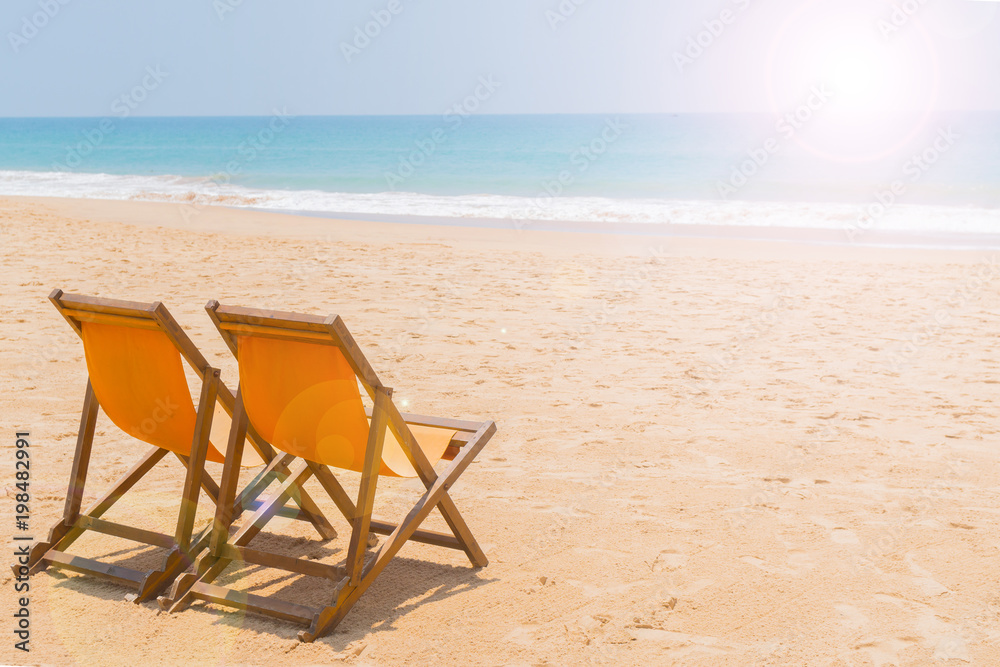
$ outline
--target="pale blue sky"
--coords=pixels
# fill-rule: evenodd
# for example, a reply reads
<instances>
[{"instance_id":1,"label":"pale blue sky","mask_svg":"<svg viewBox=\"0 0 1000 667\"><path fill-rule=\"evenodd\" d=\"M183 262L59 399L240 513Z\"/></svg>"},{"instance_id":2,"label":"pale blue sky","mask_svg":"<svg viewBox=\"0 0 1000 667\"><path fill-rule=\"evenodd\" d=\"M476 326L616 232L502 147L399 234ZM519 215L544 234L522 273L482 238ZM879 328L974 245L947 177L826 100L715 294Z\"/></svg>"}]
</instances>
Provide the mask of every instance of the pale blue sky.
<instances>
[{"instance_id":1,"label":"pale blue sky","mask_svg":"<svg viewBox=\"0 0 1000 667\"><path fill-rule=\"evenodd\" d=\"M600 113L768 110L774 79L807 80L812 73L774 74L797 60L792 37L815 43L809 30L838 30L835 22L795 14L804 5L823 5L833 12L863 5L852 0L714 0L696 3L663 0L577 0L398 0L401 11L349 63L341 46L392 0L162 0L158 2L61 0L4 0L0 15L0 116L106 116L115 100L143 83L146 68L158 66L166 75L135 109L135 115L264 115L281 106L296 114L438 114L475 91L480 76L492 76L501 86L482 106L479 113ZM933 0L914 17L903 17L898 32L878 22L892 20L890 3L868 2L846 22L889 45L906 44L919 56L906 58L914 84L897 96L904 105L936 63L935 105L945 108L1000 108L1000 3L965 0ZM687 64L676 57L700 33L707 47ZM849 77L866 52L859 57L840 57L839 73ZM577 8L574 14L552 26L560 6ZM729 20L716 37L703 32L713 27L718 31L723 10ZM48 6L54 17L43 16L41 6Z\"/></svg>"}]
</instances>

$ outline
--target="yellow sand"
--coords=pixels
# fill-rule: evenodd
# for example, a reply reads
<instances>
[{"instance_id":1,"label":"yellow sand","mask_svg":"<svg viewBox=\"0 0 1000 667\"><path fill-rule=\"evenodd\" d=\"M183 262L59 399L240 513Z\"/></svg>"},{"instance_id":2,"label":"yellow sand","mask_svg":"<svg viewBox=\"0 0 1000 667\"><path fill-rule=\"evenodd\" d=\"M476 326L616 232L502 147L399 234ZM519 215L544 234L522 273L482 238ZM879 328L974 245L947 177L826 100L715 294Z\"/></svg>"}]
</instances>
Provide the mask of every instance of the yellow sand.
<instances>
[{"instance_id":1,"label":"yellow sand","mask_svg":"<svg viewBox=\"0 0 1000 667\"><path fill-rule=\"evenodd\" d=\"M83 346L45 298L51 289L165 303L232 386L236 365L202 309L206 300L341 316L408 412L497 420L499 432L452 493L492 563L473 571L462 553L419 545L408 545L334 634L311 645L298 644L295 625L199 604L176 616L124 602L126 589L73 575L41 574L31 581L32 654L15 652L8 615L0 662L101 665L178 663L601 664L785 665L1000 664L1000 407L1000 267L991 255L835 248L802 245L343 222L172 204L0 199L0 375L4 484L12 497L14 429L32 430L32 535L40 539L61 512L85 385ZM168 460L107 518L168 531L175 519L182 472ZM101 416L85 505L144 451ZM274 524L286 537L260 537L262 547L333 562L343 557L347 525L337 519L341 539L317 547L303 525ZM265 575L253 568L219 582L318 605L328 593L324 586ZM397 520L419 493L416 480L381 481L375 511ZM115 561L152 563L111 538L81 539L78 552ZM314 482L309 488L333 520L337 511ZM4 609L13 610L13 581L2 576ZM13 497L0 536L10 545Z\"/></svg>"}]
</instances>

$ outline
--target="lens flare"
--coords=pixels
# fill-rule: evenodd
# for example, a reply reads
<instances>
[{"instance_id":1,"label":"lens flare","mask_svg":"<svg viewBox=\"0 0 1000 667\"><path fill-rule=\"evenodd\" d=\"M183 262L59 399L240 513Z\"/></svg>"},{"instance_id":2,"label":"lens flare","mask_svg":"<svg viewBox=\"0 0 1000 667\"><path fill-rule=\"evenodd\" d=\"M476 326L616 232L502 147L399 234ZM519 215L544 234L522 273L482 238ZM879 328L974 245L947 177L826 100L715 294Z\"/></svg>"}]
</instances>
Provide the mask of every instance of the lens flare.
<instances>
[{"instance_id":1,"label":"lens flare","mask_svg":"<svg viewBox=\"0 0 1000 667\"><path fill-rule=\"evenodd\" d=\"M817 155L839 162L864 162L882 159L898 150L926 127L936 105L940 79L938 58L932 40L918 15L907 16L905 22L890 31L880 28L893 10L891 4L847 1L815 0L804 4L789 16L776 33L770 49L768 67L768 91L773 112L780 117L803 103L804 97L818 86L829 91L829 99L793 138L799 146Z\"/></svg>"},{"instance_id":2,"label":"lens flare","mask_svg":"<svg viewBox=\"0 0 1000 667\"><path fill-rule=\"evenodd\" d=\"M880 92L888 86L890 76L881 53L870 47L859 47L855 46L832 52L828 57L821 75L821 80L828 81L831 89L840 104L856 108L865 108L878 100Z\"/></svg>"}]
</instances>

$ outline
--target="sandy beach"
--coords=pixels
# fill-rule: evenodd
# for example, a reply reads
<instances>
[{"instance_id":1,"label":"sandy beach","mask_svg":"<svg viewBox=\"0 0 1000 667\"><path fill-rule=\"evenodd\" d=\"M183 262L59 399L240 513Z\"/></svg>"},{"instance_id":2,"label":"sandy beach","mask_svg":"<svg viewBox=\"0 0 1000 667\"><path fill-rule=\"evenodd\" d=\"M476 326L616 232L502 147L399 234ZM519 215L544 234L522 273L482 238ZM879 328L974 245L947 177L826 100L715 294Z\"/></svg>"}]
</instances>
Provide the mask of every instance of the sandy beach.
<instances>
[{"instance_id":1,"label":"sandy beach","mask_svg":"<svg viewBox=\"0 0 1000 667\"><path fill-rule=\"evenodd\" d=\"M794 243L341 221L183 204L14 198L0 198L0 383L4 439L29 428L32 436L32 536L41 539L62 511L86 380L82 344L45 297L53 290L165 303L231 387L236 385L236 364L202 308L207 301L341 316L384 380L412 413L496 420L499 431L451 493L492 562L475 571L460 552L409 544L334 633L311 644L298 643L296 625L199 603L177 615L124 601L125 588L51 570L31 579L32 652L26 655L3 643L0 664L504 664L863 665L1000 664L1000 402L1000 356L1000 257L993 253L926 251ZM108 517L170 531L183 478L181 466L164 464ZM85 506L145 450L101 416ZM344 558L347 524L339 521L340 539L320 545L302 525L277 520L282 536L260 538L268 547L331 562ZM226 584L313 603L330 594L311 583L264 575L254 568L226 573ZM391 480L379 486L375 514L397 520L418 494L419 483ZM119 540L87 537L77 551L111 562L157 558ZM13 447L3 453L8 508L13 506ZM10 511L1 531L9 546L13 530ZM315 494L329 517L339 516L330 501ZM197 527L211 515L204 496ZM357 474L343 474L348 489L357 488ZM13 595L9 570L0 585Z\"/></svg>"}]
</instances>

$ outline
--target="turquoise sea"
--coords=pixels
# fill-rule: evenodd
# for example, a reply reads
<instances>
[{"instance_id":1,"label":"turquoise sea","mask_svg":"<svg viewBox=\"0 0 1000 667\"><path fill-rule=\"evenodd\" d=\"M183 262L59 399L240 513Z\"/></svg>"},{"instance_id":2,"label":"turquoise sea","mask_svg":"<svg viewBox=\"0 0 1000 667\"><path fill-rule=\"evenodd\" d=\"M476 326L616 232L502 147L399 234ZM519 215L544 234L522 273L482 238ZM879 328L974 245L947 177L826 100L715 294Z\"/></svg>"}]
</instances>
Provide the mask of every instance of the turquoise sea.
<instances>
[{"instance_id":1,"label":"turquoise sea","mask_svg":"<svg viewBox=\"0 0 1000 667\"><path fill-rule=\"evenodd\" d=\"M883 120L817 119L771 114L561 115L503 116L445 114L441 116L298 117L284 109L270 116L222 118L90 118L0 119L0 194L186 201L291 211L532 221L838 227L874 213L876 225L889 230L1000 233L1000 112L966 112Z\"/></svg>"}]
</instances>

